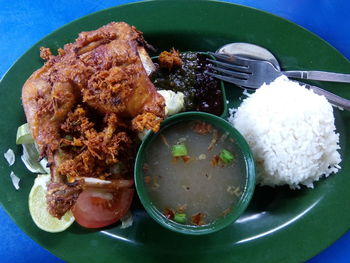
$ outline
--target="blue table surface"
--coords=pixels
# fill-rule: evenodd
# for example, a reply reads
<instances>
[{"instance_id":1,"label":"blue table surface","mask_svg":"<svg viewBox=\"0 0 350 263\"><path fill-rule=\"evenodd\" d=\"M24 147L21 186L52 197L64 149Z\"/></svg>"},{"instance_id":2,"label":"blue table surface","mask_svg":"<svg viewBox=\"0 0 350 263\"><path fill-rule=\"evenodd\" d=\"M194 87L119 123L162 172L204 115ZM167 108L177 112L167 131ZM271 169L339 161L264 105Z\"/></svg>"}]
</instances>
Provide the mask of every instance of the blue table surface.
<instances>
[{"instance_id":1,"label":"blue table surface","mask_svg":"<svg viewBox=\"0 0 350 263\"><path fill-rule=\"evenodd\" d=\"M39 0L35 1L25 0L10 1L6 0L0 0L0 79L11 65L29 48L39 40L52 31L67 23L80 17L102 9L135 1L125 0L121 1L105 0L56 1L46 0ZM310 0L261 0L257 1L251 0L231 0L230 2L244 5L267 11L290 20L308 29L327 41L337 49L350 60L350 0L320 0L316 1ZM54 263L63 261L58 258L38 245L19 229L2 208L0 208L0 262L47 262ZM329 247L308 261L308 263L335 262L350 262L350 230Z\"/></svg>"}]
</instances>

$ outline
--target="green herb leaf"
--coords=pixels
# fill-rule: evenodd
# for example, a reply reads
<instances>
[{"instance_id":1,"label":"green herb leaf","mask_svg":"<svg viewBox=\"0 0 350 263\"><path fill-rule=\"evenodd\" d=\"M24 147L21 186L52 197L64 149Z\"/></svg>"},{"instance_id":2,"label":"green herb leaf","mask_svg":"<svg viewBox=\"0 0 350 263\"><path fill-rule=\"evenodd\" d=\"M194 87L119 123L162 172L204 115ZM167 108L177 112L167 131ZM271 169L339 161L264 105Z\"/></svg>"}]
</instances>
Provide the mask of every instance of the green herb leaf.
<instances>
[{"instance_id":1,"label":"green herb leaf","mask_svg":"<svg viewBox=\"0 0 350 263\"><path fill-rule=\"evenodd\" d=\"M220 160L226 164L229 164L233 162L234 158L233 154L229 151L225 149L223 149L220 154L219 156Z\"/></svg>"},{"instance_id":2,"label":"green herb leaf","mask_svg":"<svg viewBox=\"0 0 350 263\"><path fill-rule=\"evenodd\" d=\"M70 135L67 135L64 137L66 140L73 141L73 137Z\"/></svg>"}]
</instances>

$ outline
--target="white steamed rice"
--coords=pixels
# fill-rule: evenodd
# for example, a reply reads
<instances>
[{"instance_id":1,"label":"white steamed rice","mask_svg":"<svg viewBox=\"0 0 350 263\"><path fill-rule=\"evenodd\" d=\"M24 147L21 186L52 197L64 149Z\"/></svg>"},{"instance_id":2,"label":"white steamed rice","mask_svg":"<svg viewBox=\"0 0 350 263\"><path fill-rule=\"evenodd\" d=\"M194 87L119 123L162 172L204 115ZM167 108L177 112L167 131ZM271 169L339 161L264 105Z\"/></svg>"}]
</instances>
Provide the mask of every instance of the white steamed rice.
<instances>
[{"instance_id":1,"label":"white steamed rice","mask_svg":"<svg viewBox=\"0 0 350 263\"><path fill-rule=\"evenodd\" d=\"M332 107L325 97L318 95L295 82L291 81L285 77L280 77L268 85L264 85L254 93L245 99L237 110L231 109L229 120L232 125L244 136L251 148L257 165L257 184L273 186L288 184L292 189L299 188L301 184L313 189L313 182L318 180L323 176L327 177L332 173L336 173L340 168L341 158L339 152L339 135L335 131L333 111Z\"/></svg>"}]
</instances>

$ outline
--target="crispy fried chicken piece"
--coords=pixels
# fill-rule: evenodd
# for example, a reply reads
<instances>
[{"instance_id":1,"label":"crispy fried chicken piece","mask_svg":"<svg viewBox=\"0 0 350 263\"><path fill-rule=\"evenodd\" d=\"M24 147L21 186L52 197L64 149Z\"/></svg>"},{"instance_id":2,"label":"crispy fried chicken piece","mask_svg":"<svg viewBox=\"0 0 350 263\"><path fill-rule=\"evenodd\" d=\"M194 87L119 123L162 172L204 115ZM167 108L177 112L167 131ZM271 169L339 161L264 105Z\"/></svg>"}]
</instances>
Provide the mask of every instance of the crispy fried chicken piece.
<instances>
[{"instance_id":1,"label":"crispy fried chicken piece","mask_svg":"<svg viewBox=\"0 0 350 263\"><path fill-rule=\"evenodd\" d=\"M39 147L41 156L48 158L53 183L59 183L66 184L71 178L88 176L105 178L111 176L110 170L111 166L119 162L128 164L132 161L136 142L132 138L133 132L130 127L140 132L145 128L157 131L159 124L164 117L164 99L155 89L147 74L154 66L144 48L149 46L143 37L141 32L134 27L122 22L113 22L93 31L80 33L75 42L65 45L63 49L59 49L57 56L52 55L50 50L46 48L41 48L41 57L47 61L44 66L33 73L25 83L22 90L22 100L27 120L34 138ZM144 116L147 115L148 122L137 116ZM51 210L52 214L56 216L61 213L56 213Z\"/></svg>"},{"instance_id":2,"label":"crispy fried chicken piece","mask_svg":"<svg viewBox=\"0 0 350 263\"><path fill-rule=\"evenodd\" d=\"M60 131L59 127L76 104L82 102L104 114L115 113L120 116L133 118L146 112L152 114L154 120L160 122L164 116L164 99L156 90L148 77L139 54L145 56L144 47L148 45L143 38L142 33L127 24L122 22L117 23L113 22L94 31L82 32L74 43L65 45L64 49L59 51L59 55L53 57L48 49L41 49L42 56L49 59L42 68L33 73L23 86L22 93L22 100L26 116L31 128L32 134L38 145L42 156L47 156L53 168L58 165L54 161L54 153L59 148L60 136ZM156 131L158 124L150 128ZM137 125L138 129L143 129L142 125Z\"/></svg>"},{"instance_id":3,"label":"crispy fried chicken piece","mask_svg":"<svg viewBox=\"0 0 350 263\"><path fill-rule=\"evenodd\" d=\"M83 180L79 180L71 184L57 183L52 183L48 185L47 198L48 210L50 214L59 219L73 206L83 189Z\"/></svg>"},{"instance_id":4,"label":"crispy fried chicken piece","mask_svg":"<svg viewBox=\"0 0 350 263\"><path fill-rule=\"evenodd\" d=\"M117 23L113 22L94 31L82 32L74 43L68 44L60 51L58 56L52 56L49 50L42 49L42 56L49 59L42 68L36 71L25 83L22 90L22 99L26 115L34 137L38 144L43 156L49 156L58 148L60 137L58 128L74 105L78 102L82 101L102 113L116 113L121 116L134 117L145 112L153 114L155 119L161 120L164 116L164 99L157 91L149 79L141 61L150 61L146 58L140 58L140 54L145 57L144 46L148 45L143 38L142 34L133 27L123 22Z\"/></svg>"}]
</instances>

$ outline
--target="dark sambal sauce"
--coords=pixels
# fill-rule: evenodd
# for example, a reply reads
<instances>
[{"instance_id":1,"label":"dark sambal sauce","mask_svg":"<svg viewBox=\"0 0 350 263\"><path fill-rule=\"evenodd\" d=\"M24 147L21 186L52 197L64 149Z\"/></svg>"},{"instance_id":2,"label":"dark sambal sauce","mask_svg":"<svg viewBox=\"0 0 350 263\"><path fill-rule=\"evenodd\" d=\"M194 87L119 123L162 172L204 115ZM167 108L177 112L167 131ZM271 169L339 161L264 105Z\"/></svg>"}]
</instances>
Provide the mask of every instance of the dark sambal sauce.
<instances>
[{"instance_id":1,"label":"dark sambal sauce","mask_svg":"<svg viewBox=\"0 0 350 263\"><path fill-rule=\"evenodd\" d=\"M158 66L156 71L150 76L153 83L158 90L170 90L184 93L185 97L185 111L201 111L211 113L219 116L223 113L224 107L223 96L220 84L218 80L204 73L209 70L208 67L211 64L206 59L210 56L194 52L184 52L179 54L182 61L181 65L170 70L167 68L163 68Z\"/></svg>"}]
</instances>

